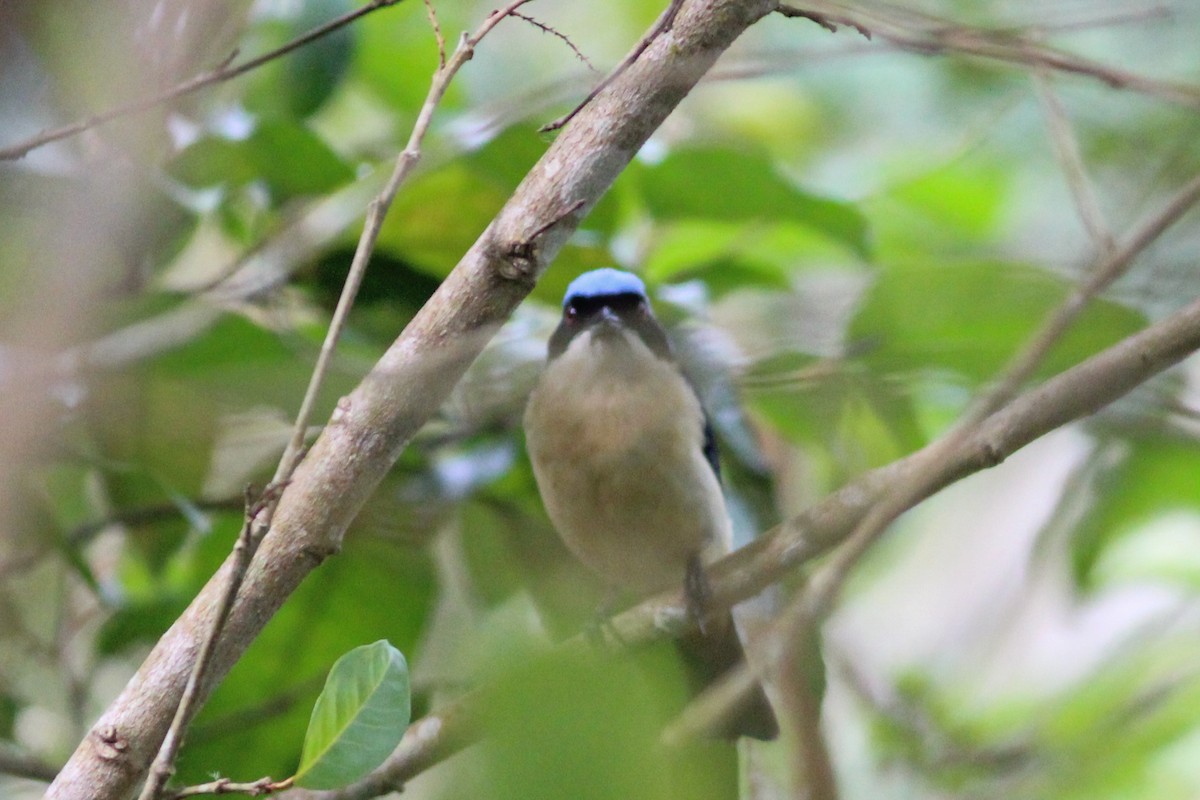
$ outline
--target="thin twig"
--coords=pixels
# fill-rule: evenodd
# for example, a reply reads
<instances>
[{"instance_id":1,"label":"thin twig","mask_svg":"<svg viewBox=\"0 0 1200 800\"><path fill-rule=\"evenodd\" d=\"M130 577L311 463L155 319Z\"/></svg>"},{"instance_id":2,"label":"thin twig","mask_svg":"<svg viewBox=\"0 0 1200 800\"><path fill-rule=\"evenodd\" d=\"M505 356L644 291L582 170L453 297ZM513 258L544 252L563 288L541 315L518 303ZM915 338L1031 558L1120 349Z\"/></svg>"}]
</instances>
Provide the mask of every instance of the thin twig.
<instances>
[{"instance_id":1,"label":"thin twig","mask_svg":"<svg viewBox=\"0 0 1200 800\"><path fill-rule=\"evenodd\" d=\"M444 69L446 65L446 49L445 40L441 30L435 9L430 0L423 0L432 29L434 34L438 49L439 59L439 68Z\"/></svg>"},{"instance_id":2,"label":"thin twig","mask_svg":"<svg viewBox=\"0 0 1200 800\"><path fill-rule=\"evenodd\" d=\"M166 783L173 773L175 758L186 730L197 707L202 683L220 635L252 559L257 543L253 534L256 518L266 503L275 501L267 496L276 493L269 488L258 500L252 499L250 488L246 490L246 511L245 520L230 561L227 582L213 613L212 622L194 662L184 691L171 724L152 765L140 796L140 800L158 800Z\"/></svg>"},{"instance_id":3,"label":"thin twig","mask_svg":"<svg viewBox=\"0 0 1200 800\"><path fill-rule=\"evenodd\" d=\"M791 741L795 743L791 771L795 797L811 800L837 800L839 793L832 760L822 728L821 699L814 685L812 673L814 659L809 648L793 646L781 661L778 673L785 678L779 681L779 715L783 726L791 730Z\"/></svg>"},{"instance_id":4,"label":"thin twig","mask_svg":"<svg viewBox=\"0 0 1200 800\"><path fill-rule=\"evenodd\" d=\"M219 778L208 783L183 788L172 795L172 800L203 795L237 794L246 794L252 796L262 796L289 789L293 784L292 778L277 782L267 776L258 780L251 782L238 783L226 778Z\"/></svg>"},{"instance_id":5,"label":"thin twig","mask_svg":"<svg viewBox=\"0 0 1200 800\"><path fill-rule=\"evenodd\" d=\"M1054 147L1054 152L1067 180L1081 221L1098 252L1107 253L1115 249L1116 241L1106 223L1085 166L1078 142L1064 108L1052 88L1045 70L1036 70L1032 77L1036 87Z\"/></svg>"},{"instance_id":6,"label":"thin twig","mask_svg":"<svg viewBox=\"0 0 1200 800\"><path fill-rule=\"evenodd\" d=\"M405 147L398 157L391 176L381 192L368 206L367 217L340 296L296 420L291 437L275 475L274 481L287 480L298 464L308 429L321 387L327 374L333 354L359 289L385 217L400 188L421 158L421 145L429 129L433 115L454 76L473 57L474 49L491 29L514 10L532 0L515 0L501 10L493 11L473 35L463 37L449 60L439 66ZM264 521L269 525L272 508ZM438 31L439 47L442 40Z\"/></svg>"},{"instance_id":7,"label":"thin twig","mask_svg":"<svg viewBox=\"0 0 1200 800\"><path fill-rule=\"evenodd\" d=\"M554 217L541 225L532 232L527 234L522 244L526 246L533 246L536 240L544 234L550 229L560 223L569 216L580 210L584 205L584 201L580 200L574 203Z\"/></svg>"},{"instance_id":8,"label":"thin twig","mask_svg":"<svg viewBox=\"0 0 1200 800\"><path fill-rule=\"evenodd\" d=\"M785 17L806 19L813 22L831 33L837 33L840 26L850 27L868 40L872 40L872 34L865 26L849 18L843 18L827 14L799 9L781 4L776 11Z\"/></svg>"},{"instance_id":9,"label":"thin twig","mask_svg":"<svg viewBox=\"0 0 1200 800\"><path fill-rule=\"evenodd\" d=\"M1133 231L1125 243L1106 255L1091 271L1087 279L1079 285L1049 319L1008 371L1004 380L987 395L965 422L973 425L985 418L1010 400L1022 383L1028 380L1043 358L1090 301L1126 272L1136 258L1194 206L1200 199L1200 176L1196 176L1181 188L1158 213L1154 214Z\"/></svg>"},{"instance_id":10,"label":"thin twig","mask_svg":"<svg viewBox=\"0 0 1200 800\"><path fill-rule=\"evenodd\" d=\"M596 68L567 35L531 16L516 12L512 12L510 16L523 20L544 33L554 36L564 42L580 61L586 65L590 71L597 72Z\"/></svg>"},{"instance_id":11,"label":"thin twig","mask_svg":"<svg viewBox=\"0 0 1200 800\"><path fill-rule=\"evenodd\" d=\"M658 37L671 29L684 0L671 0L667 8L652 27L639 41L626 57L603 79L595 86L581 102L565 115L539 128L539 132L550 132L560 129L568 123L585 107L590 103L621 74L639 58Z\"/></svg>"},{"instance_id":12,"label":"thin twig","mask_svg":"<svg viewBox=\"0 0 1200 800\"><path fill-rule=\"evenodd\" d=\"M215 68L149 97L140 98L66 125L44 131L28 139L0 149L0 161L19 159L38 147L67 138L116 119L140 113L206 87L235 78L302 47L376 10L397 4L403 0L372 0L362 7L346 13L303 34L280 47L235 66L230 65L238 50L236 50Z\"/></svg>"},{"instance_id":13,"label":"thin twig","mask_svg":"<svg viewBox=\"0 0 1200 800\"><path fill-rule=\"evenodd\" d=\"M837 13L821 12L818 16L826 22L853 27L865 36L884 41L901 50L926 55L953 53L1012 65L1025 69L1042 69L1076 75L1097 80L1114 89L1134 91L1194 109L1200 109L1200 89L1147 77L1129 72L1045 46L1011 29L994 30L956 24L948 20L912 13L902 14L873 6ZM781 4L776 10L782 15L812 19L813 14Z\"/></svg>"}]
</instances>

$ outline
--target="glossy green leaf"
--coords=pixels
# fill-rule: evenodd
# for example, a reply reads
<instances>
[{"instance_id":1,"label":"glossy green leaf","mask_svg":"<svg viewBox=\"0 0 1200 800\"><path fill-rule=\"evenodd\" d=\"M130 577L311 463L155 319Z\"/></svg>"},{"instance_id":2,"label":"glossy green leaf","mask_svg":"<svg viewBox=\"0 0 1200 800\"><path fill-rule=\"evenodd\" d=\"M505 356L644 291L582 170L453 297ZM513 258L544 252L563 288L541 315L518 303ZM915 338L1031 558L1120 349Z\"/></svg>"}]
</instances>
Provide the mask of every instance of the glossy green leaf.
<instances>
[{"instance_id":1,"label":"glossy green leaf","mask_svg":"<svg viewBox=\"0 0 1200 800\"><path fill-rule=\"evenodd\" d=\"M861 258L868 259L870 254L866 219L853 205L806 192L778 173L768 158L735 150L697 149L674 152L660 163L652 166L638 165L635 171L648 211L661 221L694 218L746 222L789 222L808 227L839 243Z\"/></svg>"},{"instance_id":2,"label":"glossy green leaf","mask_svg":"<svg viewBox=\"0 0 1200 800\"><path fill-rule=\"evenodd\" d=\"M411 717L410 680L406 661L402 653L384 639L351 651L337 661L330 672L324 688L314 707L296 778L297 786L313 789L333 789L357 780L382 763L400 741Z\"/></svg>"}]
</instances>

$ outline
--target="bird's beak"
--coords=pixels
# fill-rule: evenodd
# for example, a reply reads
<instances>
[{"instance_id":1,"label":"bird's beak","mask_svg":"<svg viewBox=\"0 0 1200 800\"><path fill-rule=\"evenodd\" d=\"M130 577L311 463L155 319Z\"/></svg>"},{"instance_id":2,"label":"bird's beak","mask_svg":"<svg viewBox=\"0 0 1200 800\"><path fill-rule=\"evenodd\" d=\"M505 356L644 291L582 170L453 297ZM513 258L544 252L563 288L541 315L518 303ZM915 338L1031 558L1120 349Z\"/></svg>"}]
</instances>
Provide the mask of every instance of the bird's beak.
<instances>
[{"instance_id":1,"label":"bird's beak","mask_svg":"<svg viewBox=\"0 0 1200 800\"><path fill-rule=\"evenodd\" d=\"M624 329L624 325L619 315L608 306L604 306L597 314L596 321L593 329L596 336L605 340L619 340Z\"/></svg>"}]
</instances>

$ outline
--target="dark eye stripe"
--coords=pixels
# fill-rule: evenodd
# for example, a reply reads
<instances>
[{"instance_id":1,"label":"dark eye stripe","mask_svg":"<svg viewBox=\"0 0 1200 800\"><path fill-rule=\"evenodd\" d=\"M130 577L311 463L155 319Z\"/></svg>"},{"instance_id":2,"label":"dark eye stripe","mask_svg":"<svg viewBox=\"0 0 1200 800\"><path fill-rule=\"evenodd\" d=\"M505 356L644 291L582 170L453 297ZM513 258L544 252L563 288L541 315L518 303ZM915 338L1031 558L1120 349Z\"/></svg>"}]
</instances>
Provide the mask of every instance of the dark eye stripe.
<instances>
[{"instance_id":1,"label":"dark eye stripe","mask_svg":"<svg viewBox=\"0 0 1200 800\"><path fill-rule=\"evenodd\" d=\"M549 356L552 360L562 353L576 336L591 328L601 311L606 307L616 314L630 330L634 331L659 358L672 359L670 346L663 330L650 312L648 302L644 296L635 292L613 294L570 297L565 304L563 318L549 341Z\"/></svg>"},{"instance_id":2,"label":"dark eye stripe","mask_svg":"<svg viewBox=\"0 0 1200 800\"><path fill-rule=\"evenodd\" d=\"M566 314L587 318L599 313L606 306L618 314L623 316L632 312L644 304L644 298L635 293L623 293L614 295L588 296L575 297L569 300L566 307Z\"/></svg>"}]
</instances>

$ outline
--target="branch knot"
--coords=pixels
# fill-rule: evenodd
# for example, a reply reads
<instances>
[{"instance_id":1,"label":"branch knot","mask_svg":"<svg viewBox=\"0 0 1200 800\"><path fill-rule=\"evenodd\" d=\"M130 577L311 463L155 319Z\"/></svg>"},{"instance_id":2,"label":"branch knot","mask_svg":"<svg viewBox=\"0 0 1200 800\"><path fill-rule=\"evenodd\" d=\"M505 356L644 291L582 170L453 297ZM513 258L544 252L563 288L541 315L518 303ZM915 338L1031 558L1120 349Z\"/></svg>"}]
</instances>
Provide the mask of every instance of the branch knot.
<instances>
[{"instance_id":1,"label":"branch knot","mask_svg":"<svg viewBox=\"0 0 1200 800\"><path fill-rule=\"evenodd\" d=\"M109 725L94 731L94 737L98 740L97 751L98 758L108 761L114 761L124 759L129 747L128 739L121 735L115 726Z\"/></svg>"}]
</instances>

